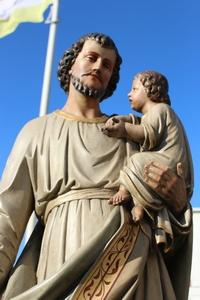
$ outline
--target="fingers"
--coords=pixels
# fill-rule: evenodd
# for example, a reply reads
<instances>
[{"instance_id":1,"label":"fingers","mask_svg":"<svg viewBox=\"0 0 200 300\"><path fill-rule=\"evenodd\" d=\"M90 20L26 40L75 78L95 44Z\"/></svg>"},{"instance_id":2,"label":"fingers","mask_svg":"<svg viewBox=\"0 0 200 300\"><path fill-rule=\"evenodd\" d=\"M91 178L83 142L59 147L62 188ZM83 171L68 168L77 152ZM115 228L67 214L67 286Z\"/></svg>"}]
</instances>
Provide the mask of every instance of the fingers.
<instances>
[{"instance_id":1,"label":"fingers","mask_svg":"<svg viewBox=\"0 0 200 300\"><path fill-rule=\"evenodd\" d=\"M116 126L115 125L116 123L112 121L114 120L110 119L106 122L106 123L101 129L102 132L107 132L105 131L110 132L116 130Z\"/></svg>"},{"instance_id":2,"label":"fingers","mask_svg":"<svg viewBox=\"0 0 200 300\"><path fill-rule=\"evenodd\" d=\"M109 137L114 137L118 138L119 135L117 131L108 129L104 129L102 130L103 134L107 135Z\"/></svg>"},{"instance_id":3,"label":"fingers","mask_svg":"<svg viewBox=\"0 0 200 300\"><path fill-rule=\"evenodd\" d=\"M111 117L113 118L110 118L106 121L105 126L107 128L111 127L112 129L112 125L113 126L118 123L119 123L119 120L115 117Z\"/></svg>"},{"instance_id":4,"label":"fingers","mask_svg":"<svg viewBox=\"0 0 200 300\"><path fill-rule=\"evenodd\" d=\"M108 136L111 136L111 132L106 128L101 128L101 130L103 133L104 134Z\"/></svg>"},{"instance_id":5,"label":"fingers","mask_svg":"<svg viewBox=\"0 0 200 300\"><path fill-rule=\"evenodd\" d=\"M115 117L112 117L113 126L115 123L119 123L120 122L119 118Z\"/></svg>"},{"instance_id":6,"label":"fingers","mask_svg":"<svg viewBox=\"0 0 200 300\"><path fill-rule=\"evenodd\" d=\"M114 118L110 118L106 123L106 126L111 126L112 127L115 123Z\"/></svg>"},{"instance_id":7,"label":"fingers","mask_svg":"<svg viewBox=\"0 0 200 300\"><path fill-rule=\"evenodd\" d=\"M177 172L179 175L178 177L172 170L165 166L156 162L152 162L146 166L144 171L145 181L148 185L150 187L158 193L165 201L168 206L171 207L174 212L180 212L185 206L187 202L186 190L185 186L185 182L182 176L182 168L181 164L177 164Z\"/></svg>"},{"instance_id":8,"label":"fingers","mask_svg":"<svg viewBox=\"0 0 200 300\"><path fill-rule=\"evenodd\" d=\"M158 174L153 173L149 172L146 176L145 174L145 181L148 185L150 187L157 192L157 193L165 198L167 197L167 198L171 196L172 190L176 184L176 180L177 180L175 176L174 177L170 177L168 173Z\"/></svg>"},{"instance_id":9,"label":"fingers","mask_svg":"<svg viewBox=\"0 0 200 300\"><path fill-rule=\"evenodd\" d=\"M109 135L109 132L107 128L103 127L102 126L101 131L104 133L102 134Z\"/></svg>"},{"instance_id":10,"label":"fingers","mask_svg":"<svg viewBox=\"0 0 200 300\"><path fill-rule=\"evenodd\" d=\"M101 130L104 134L110 137L114 137L115 136L115 132L116 132L115 128L114 128L110 126L105 125L105 126L102 127Z\"/></svg>"},{"instance_id":11,"label":"fingers","mask_svg":"<svg viewBox=\"0 0 200 300\"><path fill-rule=\"evenodd\" d=\"M167 181L171 180L172 177L174 177L174 175L173 171L166 166L159 163L152 161L154 162L151 162L144 167L144 178L147 180L155 181L156 184L156 181L159 185L161 183L161 179L163 181Z\"/></svg>"},{"instance_id":12,"label":"fingers","mask_svg":"<svg viewBox=\"0 0 200 300\"><path fill-rule=\"evenodd\" d=\"M168 171L169 169L168 167L157 162L153 161L152 160L149 164L145 165L145 170L148 172L152 172L154 174L162 175L163 173Z\"/></svg>"},{"instance_id":13,"label":"fingers","mask_svg":"<svg viewBox=\"0 0 200 300\"><path fill-rule=\"evenodd\" d=\"M149 164L145 166L144 171L144 179L147 184L161 196L167 198L171 196L171 189L175 182L176 177L175 175L168 167L157 162L150 162Z\"/></svg>"},{"instance_id":14,"label":"fingers","mask_svg":"<svg viewBox=\"0 0 200 300\"><path fill-rule=\"evenodd\" d=\"M107 131L112 129L112 126L116 123L113 122L113 118L111 118L107 120L104 126L102 126L101 131L106 134L107 134Z\"/></svg>"},{"instance_id":15,"label":"fingers","mask_svg":"<svg viewBox=\"0 0 200 300\"><path fill-rule=\"evenodd\" d=\"M105 126L103 126L101 130L102 130L103 133L110 137L114 137L119 138L126 137L126 134L124 122L123 122L119 120L114 117L113 118L106 122Z\"/></svg>"},{"instance_id":16,"label":"fingers","mask_svg":"<svg viewBox=\"0 0 200 300\"><path fill-rule=\"evenodd\" d=\"M146 168L144 169L149 169L154 173L162 175L162 174L167 173L171 173L171 169L168 168L168 166L162 164L156 161L152 161L144 167Z\"/></svg>"},{"instance_id":17,"label":"fingers","mask_svg":"<svg viewBox=\"0 0 200 300\"><path fill-rule=\"evenodd\" d=\"M157 162L152 162L145 166L144 171L144 176L145 180L151 187L156 188L160 191L164 188L167 190L168 189L173 189L177 184L177 180L178 180L177 176L174 171L169 168L168 167ZM183 175L184 175L183 168L181 163L177 163L177 172L183 181L184 180ZM164 192L165 194L165 189Z\"/></svg>"}]
</instances>

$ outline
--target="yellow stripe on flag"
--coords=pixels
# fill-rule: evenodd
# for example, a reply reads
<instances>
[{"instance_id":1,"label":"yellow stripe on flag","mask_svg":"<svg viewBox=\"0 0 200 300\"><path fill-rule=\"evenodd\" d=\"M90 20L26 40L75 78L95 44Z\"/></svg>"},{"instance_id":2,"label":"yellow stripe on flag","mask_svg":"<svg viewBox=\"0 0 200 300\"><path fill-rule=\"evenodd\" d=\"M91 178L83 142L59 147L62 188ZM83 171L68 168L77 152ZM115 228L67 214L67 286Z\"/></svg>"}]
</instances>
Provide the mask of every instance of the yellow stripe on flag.
<instances>
[{"instance_id":1,"label":"yellow stripe on flag","mask_svg":"<svg viewBox=\"0 0 200 300\"><path fill-rule=\"evenodd\" d=\"M11 15L8 20L0 20L0 38L1 38L11 33L16 30L17 26L21 23L26 22L31 22L38 23L43 21L44 19L43 14L44 12L50 4L53 4L54 0L41 0L41 3L26 7L24 7L16 8Z\"/></svg>"}]
</instances>

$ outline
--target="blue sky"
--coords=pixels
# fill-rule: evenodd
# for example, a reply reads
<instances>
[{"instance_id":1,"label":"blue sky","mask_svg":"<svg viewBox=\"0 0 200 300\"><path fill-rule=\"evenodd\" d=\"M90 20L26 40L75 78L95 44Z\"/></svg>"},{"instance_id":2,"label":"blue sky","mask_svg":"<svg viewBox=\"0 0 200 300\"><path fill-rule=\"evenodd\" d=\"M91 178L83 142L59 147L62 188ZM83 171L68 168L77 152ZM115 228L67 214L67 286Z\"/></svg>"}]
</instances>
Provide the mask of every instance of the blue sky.
<instances>
[{"instance_id":1,"label":"blue sky","mask_svg":"<svg viewBox=\"0 0 200 300\"><path fill-rule=\"evenodd\" d=\"M57 65L64 51L78 38L85 33L98 31L110 35L116 43L123 60L121 71L121 78L116 91L111 98L107 99L102 105L102 109L106 114L117 113L126 114L131 112L128 101L127 94L130 89L133 75L139 71L150 69L156 70L166 75L169 81L172 106L180 117L185 127L191 148L193 158L195 174L195 188L192 200L193 207L200 207L200 144L198 140L200 128L198 124L199 114L200 61L199 57L200 51L200 0L150 0L137 1L133 0L121 1L112 0L108 1L103 0L96 2L90 0L80 1L75 1L60 0L59 23L57 31L50 98L48 111L50 112L65 105L66 96L59 86L56 76ZM0 174L2 173L5 163L20 128L29 120L38 117L49 27L42 23L37 24L25 23L20 25L15 32L0 40L0 101L1 105L0 116Z\"/></svg>"}]
</instances>

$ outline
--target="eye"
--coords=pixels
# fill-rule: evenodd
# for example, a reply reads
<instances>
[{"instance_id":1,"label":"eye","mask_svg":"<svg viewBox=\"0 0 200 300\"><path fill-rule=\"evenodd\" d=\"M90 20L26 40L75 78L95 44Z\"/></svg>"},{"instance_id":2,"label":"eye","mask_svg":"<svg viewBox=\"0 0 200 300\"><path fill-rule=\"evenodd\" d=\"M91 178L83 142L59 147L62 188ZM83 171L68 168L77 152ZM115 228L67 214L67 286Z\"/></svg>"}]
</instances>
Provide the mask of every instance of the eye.
<instances>
[{"instance_id":1,"label":"eye","mask_svg":"<svg viewBox=\"0 0 200 300\"><path fill-rule=\"evenodd\" d=\"M108 69L109 70L113 69L112 68L112 66L110 62L108 61L104 61L103 64L104 68Z\"/></svg>"},{"instance_id":2,"label":"eye","mask_svg":"<svg viewBox=\"0 0 200 300\"><path fill-rule=\"evenodd\" d=\"M111 67L111 65L109 63L105 62L103 63L105 64L103 64L105 68L110 69Z\"/></svg>"},{"instance_id":3,"label":"eye","mask_svg":"<svg viewBox=\"0 0 200 300\"><path fill-rule=\"evenodd\" d=\"M87 54L86 59L91 62L95 62L96 61L96 57L93 55L88 55Z\"/></svg>"}]
</instances>

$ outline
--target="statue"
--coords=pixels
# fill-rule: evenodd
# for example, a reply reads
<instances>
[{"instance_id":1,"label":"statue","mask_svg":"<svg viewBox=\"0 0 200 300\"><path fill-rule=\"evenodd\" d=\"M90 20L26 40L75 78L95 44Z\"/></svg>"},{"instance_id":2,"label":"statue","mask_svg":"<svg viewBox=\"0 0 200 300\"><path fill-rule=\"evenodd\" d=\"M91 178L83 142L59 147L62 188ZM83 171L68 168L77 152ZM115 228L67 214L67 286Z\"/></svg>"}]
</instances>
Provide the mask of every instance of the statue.
<instances>
[{"instance_id":1,"label":"statue","mask_svg":"<svg viewBox=\"0 0 200 300\"><path fill-rule=\"evenodd\" d=\"M190 150L185 131L177 115L171 108L171 102L168 93L168 82L165 76L155 71L145 71L136 74L133 80L131 91L128 95L131 106L134 110L143 114L142 118L132 115L115 116L109 119L106 123L103 132L109 136L129 139L139 144L140 148L140 153L136 153L129 160L128 164L121 173L121 185L118 192L110 198L110 203L116 205L124 203L130 199L130 190L134 204L132 212L135 221L139 221L143 218L144 210L146 209L147 214L151 214L151 209L153 205L159 213L162 211L161 206L165 209L166 205L173 209L173 203L160 198L160 195L155 195L155 190L151 190L144 180L144 169L147 164L152 161L158 161L172 169L177 171L180 176L184 176L188 195L191 198L193 187L193 168ZM176 168L181 165L184 171L183 174ZM153 211L152 219L156 218ZM168 233L171 232L171 229L167 229ZM128 184L131 177L131 185Z\"/></svg>"},{"instance_id":2,"label":"statue","mask_svg":"<svg viewBox=\"0 0 200 300\"><path fill-rule=\"evenodd\" d=\"M0 190L0 284L3 294L2 299L106 299L143 299L145 295L150 295L151 299L187 299L190 273L191 253L191 210L183 179L166 166L156 162L146 166L147 184L165 199L174 203L176 214L171 213L174 243L178 243L181 249L167 257L161 247L156 243L153 225L150 219L145 218L137 225L132 219L129 202L124 205L110 205L109 200L119 188L119 173L126 165L127 158L138 152L138 145L131 141L107 136L101 131L109 117L100 111L100 102L112 95L118 83L121 60L118 50L110 37L99 33L91 33L81 38L65 53L59 64L58 76L61 86L68 95L67 101L63 108L27 123L20 133L10 155L2 178ZM36 212L38 222L32 236L16 265L12 268L21 239L32 211ZM184 206L188 206L183 210L177 208Z\"/></svg>"}]
</instances>

